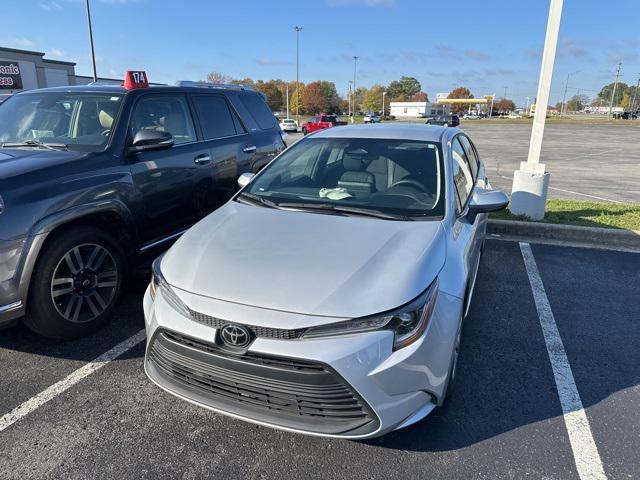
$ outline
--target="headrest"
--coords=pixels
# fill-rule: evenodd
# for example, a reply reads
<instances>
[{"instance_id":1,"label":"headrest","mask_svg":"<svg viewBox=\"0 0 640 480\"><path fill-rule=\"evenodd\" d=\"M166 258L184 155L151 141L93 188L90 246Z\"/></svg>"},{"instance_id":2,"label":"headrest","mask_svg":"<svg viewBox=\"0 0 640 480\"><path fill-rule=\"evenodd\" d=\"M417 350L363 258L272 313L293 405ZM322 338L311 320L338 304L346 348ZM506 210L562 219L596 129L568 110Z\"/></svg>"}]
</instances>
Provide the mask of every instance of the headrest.
<instances>
[{"instance_id":1,"label":"headrest","mask_svg":"<svg viewBox=\"0 0 640 480\"><path fill-rule=\"evenodd\" d=\"M364 170L364 166L362 156L358 155L353 155L345 152L343 159L343 168L348 171L360 171Z\"/></svg>"},{"instance_id":2,"label":"headrest","mask_svg":"<svg viewBox=\"0 0 640 480\"><path fill-rule=\"evenodd\" d=\"M100 110L99 115L99 121L102 128L107 129L111 129L113 122L114 118L110 114L103 110Z\"/></svg>"}]
</instances>

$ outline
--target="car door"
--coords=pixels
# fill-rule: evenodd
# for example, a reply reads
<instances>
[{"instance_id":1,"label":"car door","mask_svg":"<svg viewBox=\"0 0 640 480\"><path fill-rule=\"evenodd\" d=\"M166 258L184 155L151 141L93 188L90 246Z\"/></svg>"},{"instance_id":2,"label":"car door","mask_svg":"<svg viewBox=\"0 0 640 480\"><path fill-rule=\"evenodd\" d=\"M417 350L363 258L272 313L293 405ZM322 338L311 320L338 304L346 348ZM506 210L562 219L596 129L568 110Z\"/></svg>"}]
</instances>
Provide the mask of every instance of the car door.
<instances>
[{"instance_id":1,"label":"car door","mask_svg":"<svg viewBox=\"0 0 640 480\"><path fill-rule=\"evenodd\" d=\"M465 271L467 272L467 279L469 288L473 283L479 262L483 234L479 229L479 215L471 223L466 215L468 203L472 197L475 182L474 171L460 138L461 134L452 139L450 154L454 187L455 203L455 216L453 228L453 240L459 253L463 255Z\"/></svg>"},{"instance_id":2,"label":"car door","mask_svg":"<svg viewBox=\"0 0 640 480\"><path fill-rule=\"evenodd\" d=\"M214 209L226 202L237 190L237 179L240 174L239 167L240 159L249 140L249 135L223 94L198 94L191 97L197 117L201 126L204 142L211 151L211 162L210 171L212 183L212 203L209 210Z\"/></svg>"},{"instance_id":3,"label":"car door","mask_svg":"<svg viewBox=\"0 0 640 480\"><path fill-rule=\"evenodd\" d=\"M134 105L129 121L128 134L130 143L139 130L156 130L170 133L174 143L172 147L160 150L141 152L134 154L130 168L133 180L139 194L140 205L138 219L138 230L143 246L163 240L185 229L196 221L202 211L206 210L206 204L211 184L209 171L211 159L211 153L207 145L199 141L192 113L186 95L177 93L173 94L143 94Z\"/></svg>"}]
</instances>

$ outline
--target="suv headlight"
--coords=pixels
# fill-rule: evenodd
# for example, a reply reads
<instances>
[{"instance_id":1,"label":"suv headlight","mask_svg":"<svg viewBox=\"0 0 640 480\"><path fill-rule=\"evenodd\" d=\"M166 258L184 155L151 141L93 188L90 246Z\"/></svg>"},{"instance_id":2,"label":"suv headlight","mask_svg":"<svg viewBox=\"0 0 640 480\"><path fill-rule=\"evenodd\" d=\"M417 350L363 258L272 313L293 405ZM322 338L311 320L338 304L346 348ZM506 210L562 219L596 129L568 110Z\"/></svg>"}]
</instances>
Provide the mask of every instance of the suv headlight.
<instances>
[{"instance_id":1,"label":"suv headlight","mask_svg":"<svg viewBox=\"0 0 640 480\"><path fill-rule=\"evenodd\" d=\"M313 338L358 333L379 330L390 330L394 332L393 350L397 350L405 347L413 343L422 336L427 327L433 312L437 298L439 282L437 278L423 293L410 303L394 311L376 316L343 321L309 328L303 333L302 338Z\"/></svg>"},{"instance_id":2,"label":"suv headlight","mask_svg":"<svg viewBox=\"0 0 640 480\"><path fill-rule=\"evenodd\" d=\"M165 279L161 273L160 266L163 256L159 256L152 264L152 273L150 285L150 296L154 302L159 291L163 298L175 311L188 318L191 318L191 314L189 310Z\"/></svg>"}]
</instances>

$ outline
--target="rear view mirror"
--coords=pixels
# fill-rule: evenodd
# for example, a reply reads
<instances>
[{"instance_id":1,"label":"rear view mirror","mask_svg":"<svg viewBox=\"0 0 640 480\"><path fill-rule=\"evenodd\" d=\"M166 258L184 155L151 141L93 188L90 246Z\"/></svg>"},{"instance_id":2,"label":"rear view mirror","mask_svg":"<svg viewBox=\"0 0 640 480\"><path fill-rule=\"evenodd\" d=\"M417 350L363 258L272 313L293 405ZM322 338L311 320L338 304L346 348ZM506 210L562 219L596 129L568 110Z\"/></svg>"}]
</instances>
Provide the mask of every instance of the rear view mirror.
<instances>
[{"instance_id":1,"label":"rear view mirror","mask_svg":"<svg viewBox=\"0 0 640 480\"><path fill-rule=\"evenodd\" d=\"M255 177L255 173L246 172L242 174L241 174L237 181L239 188L243 188Z\"/></svg>"},{"instance_id":2,"label":"rear view mirror","mask_svg":"<svg viewBox=\"0 0 640 480\"><path fill-rule=\"evenodd\" d=\"M477 215L481 213L485 213L497 211L504 209L509 203L509 197L501 191L497 190L487 190L479 188L476 188L473 193L472 197L469 202L467 217L469 222L473 223Z\"/></svg>"},{"instance_id":3,"label":"rear view mirror","mask_svg":"<svg viewBox=\"0 0 640 480\"><path fill-rule=\"evenodd\" d=\"M174 142L170 133L156 130L148 130L142 129L135 134L132 145L129 149L131 153L135 153L144 151L165 149L173 146Z\"/></svg>"}]
</instances>

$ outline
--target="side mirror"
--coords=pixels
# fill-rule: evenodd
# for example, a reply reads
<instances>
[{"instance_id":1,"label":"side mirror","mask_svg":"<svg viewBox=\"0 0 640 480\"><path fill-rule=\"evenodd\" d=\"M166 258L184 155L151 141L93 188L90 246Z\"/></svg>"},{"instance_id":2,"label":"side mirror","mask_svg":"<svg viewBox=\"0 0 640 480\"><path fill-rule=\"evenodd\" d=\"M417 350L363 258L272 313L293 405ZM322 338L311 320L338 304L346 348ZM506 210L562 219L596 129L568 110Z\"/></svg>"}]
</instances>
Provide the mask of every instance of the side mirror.
<instances>
[{"instance_id":1,"label":"side mirror","mask_svg":"<svg viewBox=\"0 0 640 480\"><path fill-rule=\"evenodd\" d=\"M246 172L242 174L241 174L237 181L239 188L243 188L251 182L251 180L255 177L255 173Z\"/></svg>"},{"instance_id":2,"label":"side mirror","mask_svg":"<svg viewBox=\"0 0 640 480\"><path fill-rule=\"evenodd\" d=\"M468 210L467 217L469 222L473 223L477 215L481 213L485 213L497 211L504 209L509 203L509 197L501 191L497 190L488 190L476 188L468 205Z\"/></svg>"},{"instance_id":3,"label":"side mirror","mask_svg":"<svg viewBox=\"0 0 640 480\"><path fill-rule=\"evenodd\" d=\"M131 153L135 153L145 151L165 149L172 147L174 143L171 133L153 130L143 130L138 131L135 135L131 146L128 151Z\"/></svg>"}]
</instances>

